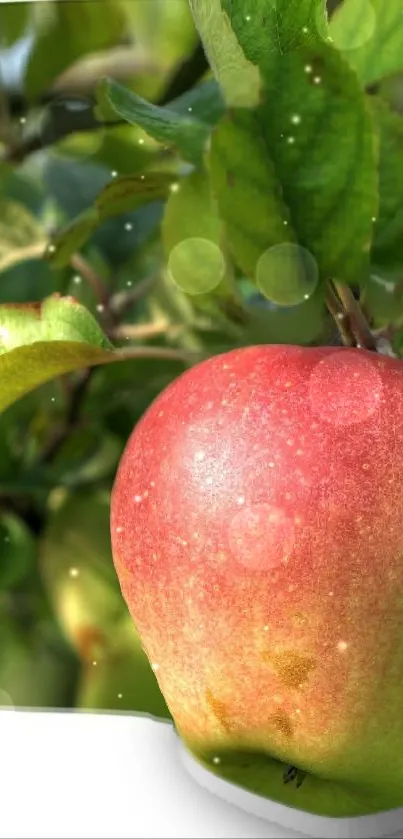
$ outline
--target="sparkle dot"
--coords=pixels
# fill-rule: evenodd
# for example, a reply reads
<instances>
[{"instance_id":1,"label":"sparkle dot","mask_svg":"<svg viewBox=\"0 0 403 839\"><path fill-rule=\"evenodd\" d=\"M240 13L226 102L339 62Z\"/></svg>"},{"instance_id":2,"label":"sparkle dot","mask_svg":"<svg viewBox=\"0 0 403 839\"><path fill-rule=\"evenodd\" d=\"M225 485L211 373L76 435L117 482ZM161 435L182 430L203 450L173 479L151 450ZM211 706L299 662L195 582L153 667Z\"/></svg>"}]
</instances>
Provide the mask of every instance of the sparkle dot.
<instances>
[{"instance_id":1,"label":"sparkle dot","mask_svg":"<svg viewBox=\"0 0 403 839\"><path fill-rule=\"evenodd\" d=\"M20 120L20 122L22 125L26 123L26 117L21 117Z\"/></svg>"},{"instance_id":2,"label":"sparkle dot","mask_svg":"<svg viewBox=\"0 0 403 839\"><path fill-rule=\"evenodd\" d=\"M178 192L180 187L178 183L172 183L170 186L170 191L174 193Z\"/></svg>"},{"instance_id":3,"label":"sparkle dot","mask_svg":"<svg viewBox=\"0 0 403 839\"><path fill-rule=\"evenodd\" d=\"M143 180L145 179L145 175L142 175L140 176L142 181Z\"/></svg>"},{"instance_id":4,"label":"sparkle dot","mask_svg":"<svg viewBox=\"0 0 403 839\"><path fill-rule=\"evenodd\" d=\"M220 757L216 756L214 758L213 756L212 762L217 765L220 764L221 760Z\"/></svg>"},{"instance_id":5,"label":"sparkle dot","mask_svg":"<svg viewBox=\"0 0 403 839\"><path fill-rule=\"evenodd\" d=\"M48 248L48 250L50 253L54 253L56 249L55 245L51 244L50 244Z\"/></svg>"},{"instance_id":6,"label":"sparkle dot","mask_svg":"<svg viewBox=\"0 0 403 839\"><path fill-rule=\"evenodd\" d=\"M151 667L154 672L157 672L159 669L159 664L155 663L153 663L152 662Z\"/></svg>"},{"instance_id":7,"label":"sparkle dot","mask_svg":"<svg viewBox=\"0 0 403 839\"><path fill-rule=\"evenodd\" d=\"M82 281L82 280L81 276L77 275L75 277L74 275L73 282L77 285L79 285Z\"/></svg>"},{"instance_id":8,"label":"sparkle dot","mask_svg":"<svg viewBox=\"0 0 403 839\"><path fill-rule=\"evenodd\" d=\"M301 116L297 114L294 114L291 118L291 122L296 125L301 123Z\"/></svg>"},{"instance_id":9,"label":"sparkle dot","mask_svg":"<svg viewBox=\"0 0 403 839\"><path fill-rule=\"evenodd\" d=\"M92 664L93 666L97 666L97 663L99 663L95 660L93 660Z\"/></svg>"},{"instance_id":10,"label":"sparkle dot","mask_svg":"<svg viewBox=\"0 0 403 839\"><path fill-rule=\"evenodd\" d=\"M133 229L133 225L129 222L125 224L124 227L126 231L129 231Z\"/></svg>"},{"instance_id":11,"label":"sparkle dot","mask_svg":"<svg viewBox=\"0 0 403 839\"><path fill-rule=\"evenodd\" d=\"M304 26L302 30L304 34L308 33L309 29L308 31L308 27Z\"/></svg>"},{"instance_id":12,"label":"sparkle dot","mask_svg":"<svg viewBox=\"0 0 403 839\"><path fill-rule=\"evenodd\" d=\"M341 652L343 652L347 649L348 645L345 641L339 641L337 645L337 649Z\"/></svg>"},{"instance_id":13,"label":"sparkle dot","mask_svg":"<svg viewBox=\"0 0 403 839\"><path fill-rule=\"evenodd\" d=\"M245 18L245 19L248 23L251 19L251 15L246 15Z\"/></svg>"},{"instance_id":14,"label":"sparkle dot","mask_svg":"<svg viewBox=\"0 0 403 839\"><path fill-rule=\"evenodd\" d=\"M132 281L130 280L128 281L127 281L126 285L129 287L133 286L132 285Z\"/></svg>"},{"instance_id":15,"label":"sparkle dot","mask_svg":"<svg viewBox=\"0 0 403 839\"><path fill-rule=\"evenodd\" d=\"M142 500L142 496L140 495L135 495L134 498L135 503L140 503Z\"/></svg>"},{"instance_id":16,"label":"sparkle dot","mask_svg":"<svg viewBox=\"0 0 403 839\"><path fill-rule=\"evenodd\" d=\"M118 698L121 699L122 699L123 695L122 693L118 693Z\"/></svg>"},{"instance_id":17,"label":"sparkle dot","mask_svg":"<svg viewBox=\"0 0 403 839\"><path fill-rule=\"evenodd\" d=\"M313 69L311 65L307 64L309 65L305 65L305 69L304 67L305 72L309 74L312 73Z\"/></svg>"},{"instance_id":18,"label":"sparkle dot","mask_svg":"<svg viewBox=\"0 0 403 839\"><path fill-rule=\"evenodd\" d=\"M287 139L287 141L289 144L293 144L295 142L295 138L293 136L289 136Z\"/></svg>"},{"instance_id":19,"label":"sparkle dot","mask_svg":"<svg viewBox=\"0 0 403 839\"><path fill-rule=\"evenodd\" d=\"M193 112L191 111L193 110L191 106L189 106L188 109L189 112Z\"/></svg>"},{"instance_id":20,"label":"sparkle dot","mask_svg":"<svg viewBox=\"0 0 403 839\"><path fill-rule=\"evenodd\" d=\"M122 533L124 529L124 528L120 526L121 527L116 527L116 533Z\"/></svg>"},{"instance_id":21,"label":"sparkle dot","mask_svg":"<svg viewBox=\"0 0 403 839\"><path fill-rule=\"evenodd\" d=\"M138 141L140 145L144 144L144 139L142 138L140 138L139 141Z\"/></svg>"},{"instance_id":22,"label":"sparkle dot","mask_svg":"<svg viewBox=\"0 0 403 839\"><path fill-rule=\"evenodd\" d=\"M103 304L99 304L96 306L96 310L99 312L103 312L105 307L104 306Z\"/></svg>"},{"instance_id":23,"label":"sparkle dot","mask_svg":"<svg viewBox=\"0 0 403 839\"><path fill-rule=\"evenodd\" d=\"M377 220L378 219L374 216L373 218L372 216L372 222L376 222Z\"/></svg>"},{"instance_id":24,"label":"sparkle dot","mask_svg":"<svg viewBox=\"0 0 403 839\"><path fill-rule=\"evenodd\" d=\"M73 578L77 578L79 575L79 569L75 567L71 567L69 570L69 576Z\"/></svg>"},{"instance_id":25,"label":"sparkle dot","mask_svg":"<svg viewBox=\"0 0 403 839\"><path fill-rule=\"evenodd\" d=\"M315 76L313 80L315 84L320 84L321 82L321 77L319 76Z\"/></svg>"},{"instance_id":26,"label":"sparkle dot","mask_svg":"<svg viewBox=\"0 0 403 839\"><path fill-rule=\"evenodd\" d=\"M111 175L113 179L114 178L117 177L118 173L116 170L112 170L114 171L111 171Z\"/></svg>"}]
</instances>

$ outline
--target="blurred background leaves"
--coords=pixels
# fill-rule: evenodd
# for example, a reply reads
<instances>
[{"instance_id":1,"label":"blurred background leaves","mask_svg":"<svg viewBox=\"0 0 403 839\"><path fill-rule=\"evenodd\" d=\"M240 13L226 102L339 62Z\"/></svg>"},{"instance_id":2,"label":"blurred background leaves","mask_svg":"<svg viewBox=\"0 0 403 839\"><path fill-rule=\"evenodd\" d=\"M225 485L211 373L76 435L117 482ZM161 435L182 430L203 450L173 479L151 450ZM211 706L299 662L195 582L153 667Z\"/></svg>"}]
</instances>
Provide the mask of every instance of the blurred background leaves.
<instances>
[{"instance_id":1,"label":"blurred background leaves","mask_svg":"<svg viewBox=\"0 0 403 839\"><path fill-rule=\"evenodd\" d=\"M47 0L0 4L0 368L7 407L0 415L0 705L128 710L170 716L122 598L112 563L109 530L110 492L119 459L134 425L161 390L199 358L252 343L338 344L338 331L325 304L324 279L335 265L360 301L373 328L386 332L399 355L403 347L403 121L400 3L387 0L387 14L380 14L380 1L372 0L370 18L362 9L363 0L329 0L330 36L339 51L321 41L328 31L318 18L306 43L303 26L295 46L303 52L280 55L266 50L270 31L244 17L242 0L232 2L233 33L225 30L231 55L240 55L235 36L248 53L242 95L249 109L226 111L225 95L241 75L226 75L217 50L216 76L226 81L222 91L211 72L191 14L189 0ZM319 274L306 293L282 306L266 282L260 289L253 272L255 258L280 242L296 242L315 253ZM208 294L199 287L212 247L220 256L217 284ZM119 363L88 368L112 344L121 355ZM67 347L52 361L56 341L75 342L75 362L67 363ZM71 313L75 299L87 314L80 329ZM33 328L35 342L45 329L47 345L26 346ZM256 108L255 83L266 85ZM247 34L250 23L257 26L253 43ZM28 378L40 386L28 393ZM186 284L177 267L186 265ZM358 44L356 20L364 33Z\"/></svg>"}]
</instances>

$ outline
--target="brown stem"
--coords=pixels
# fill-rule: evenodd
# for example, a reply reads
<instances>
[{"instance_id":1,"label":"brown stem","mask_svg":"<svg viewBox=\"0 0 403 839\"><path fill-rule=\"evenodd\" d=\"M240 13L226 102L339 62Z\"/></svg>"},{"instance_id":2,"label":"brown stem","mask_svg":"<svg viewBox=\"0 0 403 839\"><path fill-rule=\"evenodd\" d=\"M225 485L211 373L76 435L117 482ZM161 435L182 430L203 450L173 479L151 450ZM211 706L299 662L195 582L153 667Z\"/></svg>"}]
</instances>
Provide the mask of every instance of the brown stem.
<instances>
[{"instance_id":1,"label":"brown stem","mask_svg":"<svg viewBox=\"0 0 403 839\"><path fill-rule=\"evenodd\" d=\"M71 256L70 262L71 266L83 277L93 290L99 303L104 306L108 306L109 300L109 293L107 288L97 273L86 259L80 253L76 253Z\"/></svg>"},{"instance_id":2,"label":"brown stem","mask_svg":"<svg viewBox=\"0 0 403 839\"><path fill-rule=\"evenodd\" d=\"M129 310L133 306L147 295L156 284L158 277L157 275L152 275L140 281L134 288L124 291L115 293L110 299L109 304L110 311L118 318L119 318Z\"/></svg>"},{"instance_id":3,"label":"brown stem","mask_svg":"<svg viewBox=\"0 0 403 839\"><path fill-rule=\"evenodd\" d=\"M343 344L350 347L355 345L355 340L350 328L349 320L338 297L336 295L330 282L326 284L325 297L327 308L334 318Z\"/></svg>"},{"instance_id":4,"label":"brown stem","mask_svg":"<svg viewBox=\"0 0 403 839\"><path fill-rule=\"evenodd\" d=\"M183 329L182 325L170 324L165 318L152 323L119 324L112 332L112 337L116 340L128 339L131 340L143 340L163 335L174 337Z\"/></svg>"},{"instance_id":5,"label":"brown stem","mask_svg":"<svg viewBox=\"0 0 403 839\"><path fill-rule=\"evenodd\" d=\"M344 345L362 348L392 357L397 357L386 335L378 336L372 332L359 303L355 298L351 289L340 280L328 280L326 287L326 303L329 310L335 319Z\"/></svg>"},{"instance_id":6,"label":"brown stem","mask_svg":"<svg viewBox=\"0 0 403 839\"><path fill-rule=\"evenodd\" d=\"M377 347L376 341L365 318L360 306L351 289L346 284L334 278L332 281L342 304L345 313L348 318L351 331L355 339L356 345L377 352Z\"/></svg>"}]
</instances>

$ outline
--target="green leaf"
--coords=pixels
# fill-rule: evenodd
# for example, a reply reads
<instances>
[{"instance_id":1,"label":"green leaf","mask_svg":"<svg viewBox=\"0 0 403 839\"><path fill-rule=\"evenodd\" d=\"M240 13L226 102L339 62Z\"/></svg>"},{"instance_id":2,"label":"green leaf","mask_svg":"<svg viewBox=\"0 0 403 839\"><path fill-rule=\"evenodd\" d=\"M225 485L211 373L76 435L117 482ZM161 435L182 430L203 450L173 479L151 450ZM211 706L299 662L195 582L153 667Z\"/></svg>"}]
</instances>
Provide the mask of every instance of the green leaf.
<instances>
[{"instance_id":1,"label":"green leaf","mask_svg":"<svg viewBox=\"0 0 403 839\"><path fill-rule=\"evenodd\" d=\"M98 649L108 647L116 621L124 615L125 609L111 556L109 528L109 495L104 493L91 494L87 492L68 496L58 504L50 519L40 544L40 567L43 579L52 607L65 636L82 659L92 661Z\"/></svg>"},{"instance_id":2,"label":"green leaf","mask_svg":"<svg viewBox=\"0 0 403 839\"><path fill-rule=\"evenodd\" d=\"M24 35L28 23L32 8L28 2L23 3L5 2L0 4L0 38L2 47L9 47Z\"/></svg>"},{"instance_id":3,"label":"green leaf","mask_svg":"<svg viewBox=\"0 0 403 839\"><path fill-rule=\"evenodd\" d=\"M336 10L330 23L330 33L337 47L342 51L364 86L371 85L385 77L403 71L403 9L401 0L344 0Z\"/></svg>"},{"instance_id":4,"label":"green leaf","mask_svg":"<svg viewBox=\"0 0 403 839\"><path fill-rule=\"evenodd\" d=\"M308 251L317 262L320 278L336 275L348 282L360 282L368 273L368 254L372 233L372 218L377 212L377 192L376 153L372 121L355 76L332 47L323 44L322 48L294 51L278 57L276 71L267 87L266 99L254 110L233 110L226 115L213 133L211 148L211 168L213 187L226 228L229 246L237 263L247 277L255 280L259 257L267 258L267 250L281 243L294 242Z\"/></svg>"},{"instance_id":5,"label":"green leaf","mask_svg":"<svg viewBox=\"0 0 403 839\"><path fill-rule=\"evenodd\" d=\"M37 220L22 204L9 200L0 200L0 272L5 270L20 262L43 254L46 242L46 237L43 229Z\"/></svg>"},{"instance_id":6,"label":"green leaf","mask_svg":"<svg viewBox=\"0 0 403 839\"><path fill-rule=\"evenodd\" d=\"M25 79L25 93L33 99L46 90L61 73L81 56L117 45L126 33L127 21L122 4L117 0L102 0L102 4L91 0L62 0L64 1L51 4L44 15L41 30L37 35L27 65Z\"/></svg>"},{"instance_id":7,"label":"green leaf","mask_svg":"<svg viewBox=\"0 0 403 839\"><path fill-rule=\"evenodd\" d=\"M322 0L272 0L220 0L223 11L228 15L233 30L247 58L264 70L266 60L270 60L270 56L281 56L287 53L321 44L329 34L326 13L326 3ZM194 4L201 0L191 0Z\"/></svg>"},{"instance_id":8,"label":"green leaf","mask_svg":"<svg viewBox=\"0 0 403 839\"><path fill-rule=\"evenodd\" d=\"M0 412L24 395L40 385L60 375L86 367L129 360L138 357L137 348L115 349L103 334L97 322L88 311L73 298L54 295L37 304L7 304L0 306ZM187 353L173 350L174 359L186 364L190 361ZM152 347L146 351L152 356ZM139 347L139 357L144 354ZM160 350L155 348L157 358ZM169 348L166 355L169 359Z\"/></svg>"},{"instance_id":9,"label":"green leaf","mask_svg":"<svg viewBox=\"0 0 403 839\"><path fill-rule=\"evenodd\" d=\"M31 569L35 560L36 550L35 541L32 534L22 520L9 513L3 513L0 519L0 590L12 587L20 583Z\"/></svg>"},{"instance_id":10,"label":"green leaf","mask_svg":"<svg viewBox=\"0 0 403 839\"><path fill-rule=\"evenodd\" d=\"M180 114L186 114L190 113L196 118L209 125L215 125L223 114L225 110L225 103L219 85L215 79L210 79L190 89L176 99L169 102L169 109Z\"/></svg>"},{"instance_id":11,"label":"green leaf","mask_svg":"<svg viewBox=\"0 0 403 839\"><path fill-rule=\"evenodd\" d=\"M88 241L100 223L99 214L96 207L90 207L65 226L60 232L52 236L51 241L46 252L47 259L54 268L62 268L68 265L73 254L81 249L84 244Z\"/></svg>"},{"instance_id":12,"label":"green leaf","mask_svg":"<svg viewBox=\"0 0 403 839\"><path fill-rule=\"evenodd\" d=\"M389 109L388 105L380 100L373 100L373 110L380 132L379 189L380 197L378 218L374 226L374 239L372 249L372 260L379 266L391 266L402 267L403 259L403 143L403 117Z\"/></svg>"},{"instance_id":13,"label":"green leaf","mask_svg":"<svg viewBox=\"0 0 403 839\"><path fill-rule=\"evenodd\" d=\"M220 222L217 205L212 195L210 180L205 170L196 170L179 182L177 191L172 192L166 204L162 228L162 233L165 255L167 260L172 250L178 243L191 237L199 236L218 243L220 234Z\"/></svg>"},{"instance_id":14,"label":"green leaf","mask_svg":"<svg viewBox=\"0 0 403 839\"><path fill-rule=\"evenodd\" d=\"M177 286L189 294L202 294L215 290L219 287L226 273L226 261L220 246L221 224L216 203L212 195L210 180L205 170L196 170L178 183L178 189L172 193L166 204L162 232L165 255L170 276Z\"/></svg>"},{"instance_id":15,"label":"green leaf","mask_svg":"<svg viewBox=\"0 0 403 839\"><path fill-rule=\"evenodd\" d=\"M84 367L114 360L113 348L90 313L73 298L63 298L56 294L37 304L5 304L0 307L0 412L23 395L43 383L59 375Z\"/></svg>"},{"instance_id":16,"label":"green leaf","mask_svg":"<svg viewBox=\"0 0 403 839\"><path fill-rule=\"evenodd\" d=\"M172 146L182 155L184 159L196 164L201 162L206 143L211 130L209 125L189 115L182 115L167 107L160 107L146 101L128 89L110 79L103 79L98 86L97 93L100 111L106 116L112 113L132 124L142 127L149 135L159 142Z\"/></svg>"},{"instance_id":17,"label":"green leaf","mask_svg":"<svg viewBox=\"0 0 403 839\"><path fill-rule=\"evenodd\" d=\"M238 0L190 0L191 9L211 67L222 89L227 103L232 107L253 107L259 103L261 92L261 70L263 77L270 76L276 57L318 44L328 35L324 0Z\"/></svg>"},{"instance_id":18,"label":"green leaf","mask_svg":"<svg viewBox=\"0 0 403 839\"><path fill-rule=\"evenodd\" d=\"M48 258L55 267L62 267L68 264L72 254L81 248L99 226L108 219L121 215L130 210L134 210L164 198L169 194L169 188L174 179L173 175L160 172L151 172L144 175L130 175L118 177L108 184L100 193L95 201L95 205L82 213L65 228L52 238L51 248L48 252Z\"/></svg>"}]
</instances>

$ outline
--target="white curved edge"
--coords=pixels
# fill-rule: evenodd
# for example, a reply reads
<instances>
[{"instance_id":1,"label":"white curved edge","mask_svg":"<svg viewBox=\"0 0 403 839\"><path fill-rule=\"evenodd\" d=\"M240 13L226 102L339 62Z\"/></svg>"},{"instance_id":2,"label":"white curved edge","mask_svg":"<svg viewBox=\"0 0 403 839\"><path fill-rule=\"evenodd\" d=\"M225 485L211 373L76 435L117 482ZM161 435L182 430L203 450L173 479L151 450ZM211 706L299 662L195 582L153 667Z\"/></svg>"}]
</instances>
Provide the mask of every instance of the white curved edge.
<instances>
[{"instance_id":1,"label":"white curved edge","mask_svg":"<svg viewBox=\"0 0 403 839\"><path fill-rule=\"evenodd\" d=\"M376 839L389 836L403 837L403 807L366 816L343 818L322 817L301 810L295 809L255 794L223 779L208 770L194 758L177 735L180 758L186 770L196 782L213 794L257 817L311 837L321 837L325 839Z\"/></svg>"}]
</instances>

